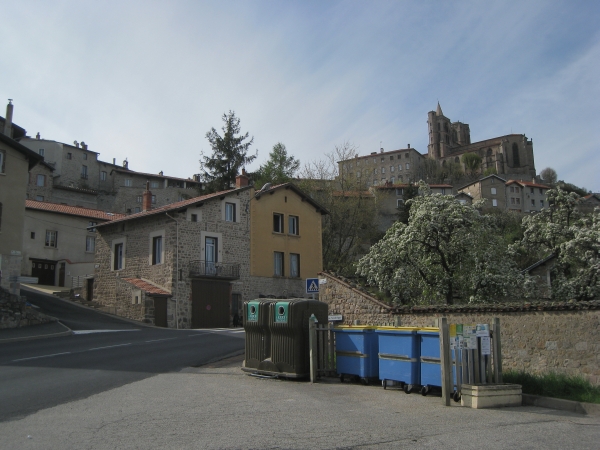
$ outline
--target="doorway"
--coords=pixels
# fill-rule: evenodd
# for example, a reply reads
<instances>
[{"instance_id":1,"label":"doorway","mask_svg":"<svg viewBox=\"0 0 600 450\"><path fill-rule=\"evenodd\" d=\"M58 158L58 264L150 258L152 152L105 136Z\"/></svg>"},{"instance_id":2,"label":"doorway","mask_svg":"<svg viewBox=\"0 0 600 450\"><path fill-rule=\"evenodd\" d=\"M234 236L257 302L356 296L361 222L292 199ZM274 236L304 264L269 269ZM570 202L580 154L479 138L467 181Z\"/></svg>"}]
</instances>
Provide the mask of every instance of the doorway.
<instances>
[{"instance_id":1,"label":"doorway","mask_svg":"<svg viewBox=\"0 0 600 450\"><path fill-rule=\"evenodd\" d=\"M192 328L226 328L230 326L231 283L212 280L192 280Z\"/></svg>"}]
</instances>

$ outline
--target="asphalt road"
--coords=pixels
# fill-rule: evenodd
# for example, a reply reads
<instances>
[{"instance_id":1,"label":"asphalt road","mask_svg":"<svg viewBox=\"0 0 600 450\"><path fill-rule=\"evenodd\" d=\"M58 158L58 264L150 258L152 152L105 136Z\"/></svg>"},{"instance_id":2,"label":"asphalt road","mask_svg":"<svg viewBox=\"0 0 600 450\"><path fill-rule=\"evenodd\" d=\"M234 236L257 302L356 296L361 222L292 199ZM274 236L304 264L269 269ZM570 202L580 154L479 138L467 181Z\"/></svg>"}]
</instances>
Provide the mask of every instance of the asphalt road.
<instances>
[{"instance_id":1,"label":"asphalt road","mask_svg":"<svg viewBox=\"0 0 600 450\"><path fill-rule=\"evenodd\" d=\"M178 371L185 367L202 365L210 361L242 350L244 346L244 332L240 329L188 330L171 330L142 326L78 306L52 296L23 291L33 305L38 306L41 311L55 317L76 332L71 336L0 344L0 421L21 418L40 410L87 397L162 373Z\"/></svg>"}]
</instances>

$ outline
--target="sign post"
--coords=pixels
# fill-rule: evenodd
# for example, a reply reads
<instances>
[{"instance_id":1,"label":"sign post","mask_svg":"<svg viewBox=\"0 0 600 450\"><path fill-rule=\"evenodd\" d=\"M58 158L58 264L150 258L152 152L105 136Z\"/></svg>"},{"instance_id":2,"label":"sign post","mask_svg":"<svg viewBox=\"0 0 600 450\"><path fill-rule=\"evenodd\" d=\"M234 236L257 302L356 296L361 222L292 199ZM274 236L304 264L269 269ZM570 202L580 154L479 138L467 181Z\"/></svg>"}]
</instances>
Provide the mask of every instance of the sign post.
<instances>
[{"instance_id":1,"label":"sign post","mask_svg":"<svg viewBox=\"0 0 600 450\"><path fill-rule=\"evenodd\" d=\"M315 294L319 294L319 279L317 278L307 278L306 281L306 293L308 294L312 294L312 297L314 301Z\"/></svg>"}]
</instances>

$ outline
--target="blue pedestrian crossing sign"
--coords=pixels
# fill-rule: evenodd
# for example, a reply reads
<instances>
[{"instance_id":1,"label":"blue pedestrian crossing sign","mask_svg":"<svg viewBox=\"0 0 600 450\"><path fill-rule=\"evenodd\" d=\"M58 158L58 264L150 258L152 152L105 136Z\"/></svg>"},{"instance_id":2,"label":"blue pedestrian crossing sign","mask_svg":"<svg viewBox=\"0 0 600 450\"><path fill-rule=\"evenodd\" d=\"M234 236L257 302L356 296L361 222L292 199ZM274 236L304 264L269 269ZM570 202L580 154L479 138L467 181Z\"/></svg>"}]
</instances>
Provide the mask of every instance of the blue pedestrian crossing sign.
<instances>
[{"instance_id":1,"label":"blue pedestrian crossing sign","mask_svg":"<svg viewBox=\"0 0 600 450\"><path fill-rule=\"evenodd\" d=\"M308 294L312 294L319 293L319 279L317 278L307 278L306 281L306 293Z\"/></svg>"}]
</instances>

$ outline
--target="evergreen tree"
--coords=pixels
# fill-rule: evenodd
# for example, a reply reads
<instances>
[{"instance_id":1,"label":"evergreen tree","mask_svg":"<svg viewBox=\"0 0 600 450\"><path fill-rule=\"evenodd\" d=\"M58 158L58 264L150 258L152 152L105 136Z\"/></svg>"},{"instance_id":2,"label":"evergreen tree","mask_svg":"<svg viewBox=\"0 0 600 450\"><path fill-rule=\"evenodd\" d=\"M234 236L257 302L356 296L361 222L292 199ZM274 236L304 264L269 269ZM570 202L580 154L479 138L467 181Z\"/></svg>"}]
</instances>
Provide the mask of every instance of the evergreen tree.
<instances>
[{"instance_id":1,"label":"evergreen tree","mask_svg":"<svg viewBox=\"0 0 600 450\"><path fill-rule=\"evenodd\" d=\"M222 119L224 123L222 129L223 133L222 137L213 127L206 135L212 150L212 156L207 156L202 153L200 163L202 172L201 176L204 186L204 193L215 192L228 189L235 185L235 179L241 169L255 159L257 154L248 156L248 151L253 142L253 137L249 139L249 133L240 134L240 119L236 117L234 111L229 111L229 113L223 114Z\"/></svg>"},{"instance_id":2,"label":"evergreen tree","mask_svg":"<svg viewBox=\"0 0 600 450\"><path fill-rule=\"evenodd\" d=\"M259 190L265 183L280 184L290 181L300 167L300 161L296 159L291 155L288 155L285 145L281 143L276 143L269 155L269 160L263 165L259 169L255 175L255 187Z\"/></svg>"}]
</instances>

